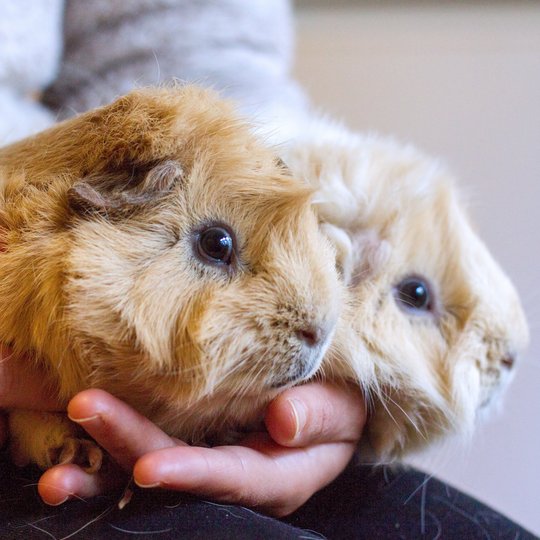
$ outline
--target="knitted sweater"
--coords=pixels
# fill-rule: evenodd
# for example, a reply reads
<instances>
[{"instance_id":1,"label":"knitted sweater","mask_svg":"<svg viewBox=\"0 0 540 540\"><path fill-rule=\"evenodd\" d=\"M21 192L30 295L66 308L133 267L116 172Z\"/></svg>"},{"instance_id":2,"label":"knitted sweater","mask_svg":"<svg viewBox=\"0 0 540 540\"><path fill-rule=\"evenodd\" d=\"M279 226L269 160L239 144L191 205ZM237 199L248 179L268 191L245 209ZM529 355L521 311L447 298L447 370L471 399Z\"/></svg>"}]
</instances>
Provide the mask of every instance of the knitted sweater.
<instances>
[{"instance_id":1,"label":"knitted sweater","mask_svg":"<svg viewBox=\"0 0 540 540\"><path fill-rule=\"evenodd\" d=\"M306 98L289 75L292 45L291 14L289 0L96 0L19 0L0 3L0 142L6 142L43 128L55 118L62 118L108 102L134 87L167 82L174 78L213 87L239 102L242 112L266 127L265 133L275 135L273 143L293 137L307 109ZM35 99L44 90L42 104Z\"/></svg>"},{"instance_id":2,"label":"knitted sweater","mask_svg":"<svg viewBox=\"0 0 540 540\"><path fill-rule=\"evenodd\" d=\"M63 4L62 0L7 0L0 3L0 144L6 143L44 128L54 121L54 115L38 102L40 92L55 79L59 66L61 50L62 14Z\"/></svg>"}]
</instances>

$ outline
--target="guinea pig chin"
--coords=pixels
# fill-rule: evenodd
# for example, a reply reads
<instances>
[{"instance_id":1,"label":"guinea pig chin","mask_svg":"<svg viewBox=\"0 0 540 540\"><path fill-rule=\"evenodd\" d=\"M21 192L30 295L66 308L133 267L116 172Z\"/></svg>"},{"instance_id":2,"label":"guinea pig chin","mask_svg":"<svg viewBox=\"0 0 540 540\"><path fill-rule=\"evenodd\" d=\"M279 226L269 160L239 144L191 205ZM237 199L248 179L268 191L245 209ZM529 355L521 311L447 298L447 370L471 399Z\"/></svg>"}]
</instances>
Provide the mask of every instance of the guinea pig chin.
<instances>
[{"instance_id":1,"label":"guinea pig chin","mask_svg":"<svg viewBox=\"0 0 540 540\"><path fill-rule=\"evenodd\" d=\"M270 377L269 386L273 389L288 387L302 382L312 377L320 367L330 344L334 333L334 327L330 331L319 329L315 331L313 329L297 331L297 338L300 344L300 347L296 355L292 356L289 362L281 365Z\"/></svg>"}]
</instances>

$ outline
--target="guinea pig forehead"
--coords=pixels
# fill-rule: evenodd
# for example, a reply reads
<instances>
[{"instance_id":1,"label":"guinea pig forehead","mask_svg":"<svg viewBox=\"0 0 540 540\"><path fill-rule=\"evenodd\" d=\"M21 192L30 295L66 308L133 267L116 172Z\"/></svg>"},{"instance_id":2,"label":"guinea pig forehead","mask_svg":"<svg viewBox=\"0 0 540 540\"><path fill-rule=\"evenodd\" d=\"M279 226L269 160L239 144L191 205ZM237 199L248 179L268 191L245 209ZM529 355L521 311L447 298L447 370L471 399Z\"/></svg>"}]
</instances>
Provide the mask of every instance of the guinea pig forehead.
<instances>
[{"instance_id":1,"label":"guinea pig forehead","mask_svg":"<svg viewBox=\"0 0 540 540\"><path fill-rule=\"evenodd\" d=\"M312 191L308 186L296 181L273 168L268 171L259 171L248 168L227 170L195 166L190 174L187 196L190 204L197 213L208 214L214 214L224 213L221 219L226 219L227 215L242 216L249 221L274 221L288 215L295 215L304 211L308 207Z\"/></svg>"}]
</instances>

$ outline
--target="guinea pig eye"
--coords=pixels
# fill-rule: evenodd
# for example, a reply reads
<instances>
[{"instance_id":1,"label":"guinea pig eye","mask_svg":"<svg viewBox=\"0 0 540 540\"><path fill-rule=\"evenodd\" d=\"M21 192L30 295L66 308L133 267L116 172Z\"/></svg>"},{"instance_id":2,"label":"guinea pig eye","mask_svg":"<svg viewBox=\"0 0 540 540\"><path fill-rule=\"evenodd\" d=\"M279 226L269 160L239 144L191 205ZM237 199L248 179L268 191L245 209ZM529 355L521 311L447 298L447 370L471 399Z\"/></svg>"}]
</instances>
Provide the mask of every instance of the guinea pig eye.
<instances>
[{"instance_id":1,"label":"guinea pig eye","mask_svg":"<svg viewBox=\"0 0 540 540\"><path fill-rule=\"evenodd\" d=\"M225 228L221 226L212 226L204 229L198 233L196 240L196 245L197 253L203 261L213 264L222 264L229 265L232 260L234 245L232 234Z\"/></svg>"},{"instance_id":2,"label":"guinea pig eye","mask_svg":"<svg viewBox=\"0 0 540 540\"><path fill-rule=\"evenodd\" d=\"M413 277L409 277L400 282L395 289L394 294L397 302L403 307L408 310L412 310L429 312L433 310L433 301L431 292L427 282L421 278Z\"/></svg>"}]
</instances>

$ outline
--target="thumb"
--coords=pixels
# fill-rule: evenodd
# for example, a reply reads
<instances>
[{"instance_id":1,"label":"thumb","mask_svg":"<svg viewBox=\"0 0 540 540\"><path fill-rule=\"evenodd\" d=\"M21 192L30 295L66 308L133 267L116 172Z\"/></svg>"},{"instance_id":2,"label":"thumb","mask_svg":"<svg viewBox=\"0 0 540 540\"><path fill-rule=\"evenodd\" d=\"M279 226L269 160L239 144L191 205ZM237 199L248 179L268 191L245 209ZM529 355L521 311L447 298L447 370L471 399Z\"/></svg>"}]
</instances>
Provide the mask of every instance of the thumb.
<instances>
[{"instance_id":1,"label":"thumb","mask_svg":"<svg viewBox=\"0 0 540 540\"><path fill-rule=\"evenodd\" d=\"M287 390L274 399L267 408L265 423L272 438L280 445L291 447L299 447L332 442L355 442L359 440L366 420L366 408L364 400L358 388L351 385L341 386L329 383L311 383Z\"/></svg>"}]
</instances>

